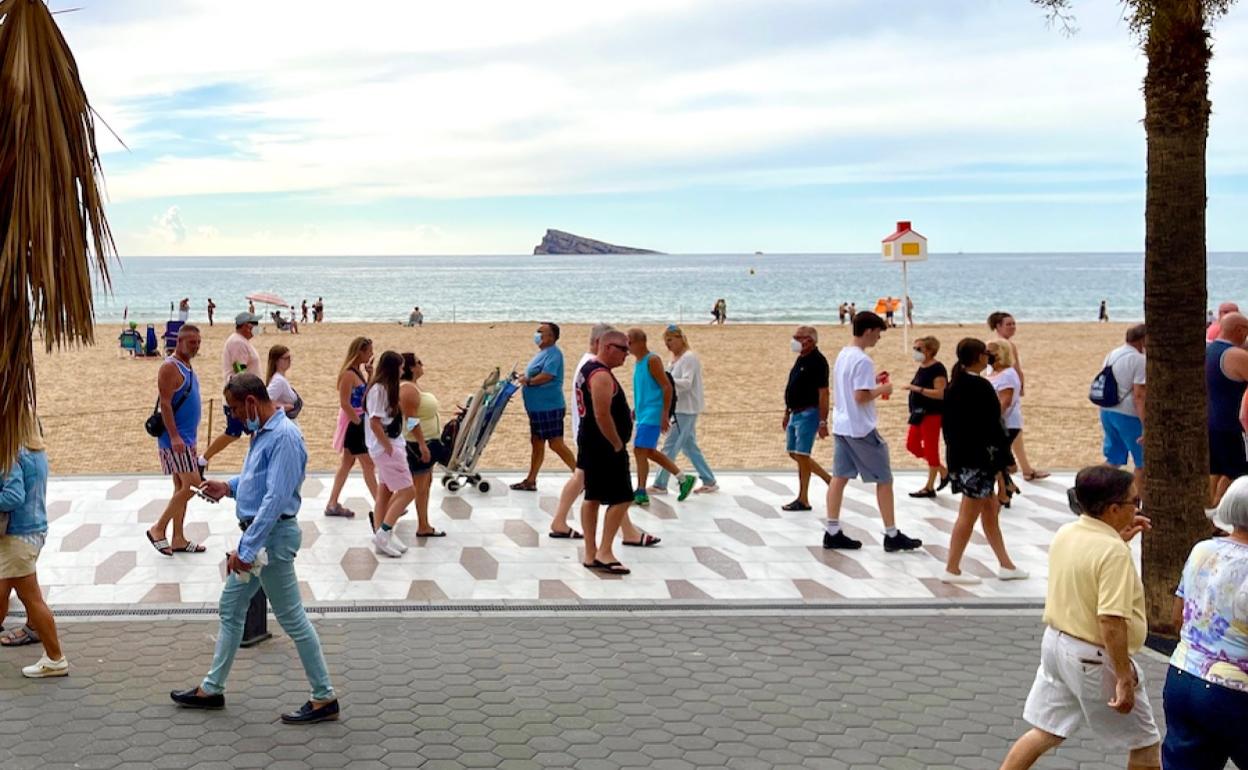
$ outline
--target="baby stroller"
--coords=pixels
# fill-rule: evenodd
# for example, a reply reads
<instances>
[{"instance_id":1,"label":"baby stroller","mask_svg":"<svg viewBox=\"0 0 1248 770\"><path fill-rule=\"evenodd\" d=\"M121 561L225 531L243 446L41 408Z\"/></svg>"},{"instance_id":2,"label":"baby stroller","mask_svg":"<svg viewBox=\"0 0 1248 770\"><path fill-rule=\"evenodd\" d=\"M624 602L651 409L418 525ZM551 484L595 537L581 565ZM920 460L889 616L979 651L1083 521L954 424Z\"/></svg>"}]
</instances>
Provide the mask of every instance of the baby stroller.
<instances>
[{"instance_id":1,"label":"baby stroller","mask_svg":"<svg viewBox=\"0 0 1248 770\"><path fill-rule=\"evenodd\" d=\"M443 486L450 492L456 492L465 484L476 487L480 493L487 493L490 487L489 482L482 479L477 469L481 456L511 397L518 389L518 376L514 371L504 379L500 378L500 371L496 368L486 379L480 389L470 397L459 419L458 430L442 481Z\"/></svg>"}]
</instances>

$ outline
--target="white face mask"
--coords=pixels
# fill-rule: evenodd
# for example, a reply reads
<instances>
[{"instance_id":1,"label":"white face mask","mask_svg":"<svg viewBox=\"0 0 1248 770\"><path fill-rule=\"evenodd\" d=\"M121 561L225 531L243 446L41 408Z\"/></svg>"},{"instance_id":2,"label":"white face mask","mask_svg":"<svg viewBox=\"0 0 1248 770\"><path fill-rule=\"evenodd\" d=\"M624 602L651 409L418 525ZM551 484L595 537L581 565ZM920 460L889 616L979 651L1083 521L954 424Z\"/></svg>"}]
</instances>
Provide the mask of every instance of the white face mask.
<instances>
[{"instance_id":1,"label":"white face mask","mask_svg":"<svg viewBox=\"0 0 1248 770\"><path fill-rule=\"evenodd\" d=\"M915 350L912 354L913 359L918 362L922 362L925 360L925 356L923 352L919 350Z\"/></svg>"},{"instance_id":2,"label":"white face mask","mask_svg":"<svg viewBox=\"0 0 1248 770\"><path fill-rule=\"evenodd\" d=\"M540 347L542 344L542 336L540 332L534 334L533 340L536 346Z\"/></svg>"},{"instance_id":3,"label":"white face mask","mask_svg":"<svg viewBox=\"0 0 1248 770\"><path fill-rule=\"evenodd\" d=\"M803 345L799 340L793 339L790 344L791 351L795 353L801 353Z\"/></svg>"}]
</instances>

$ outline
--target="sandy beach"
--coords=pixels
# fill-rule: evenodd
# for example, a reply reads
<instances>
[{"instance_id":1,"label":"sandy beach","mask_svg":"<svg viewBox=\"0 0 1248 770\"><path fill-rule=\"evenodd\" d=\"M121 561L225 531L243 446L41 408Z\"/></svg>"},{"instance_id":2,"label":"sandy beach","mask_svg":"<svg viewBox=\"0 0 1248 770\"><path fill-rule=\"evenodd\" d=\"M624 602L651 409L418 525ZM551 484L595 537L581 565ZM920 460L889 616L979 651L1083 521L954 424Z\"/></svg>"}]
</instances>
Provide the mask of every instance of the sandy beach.
<instances>
[{"instance_id":1,"label":"sandy beach","mask_svg":"<svg viewBox=\"0 0 1248 770\"><path fill-rule=\"evenodd\" d=\"M362 335L374 340L375 350L415 351L426 364L422 387L437 395L447 418L493 368L522 367L534 353L532 323L505 324L442 324L410 329L396 324L308 324L298 336L267 329L253 340L263 362L270 345L287 344L294 356L289 378L307 404L299 421L307 441L311 471L330 471L338 464L330 444L338 407L334 384L350 339ZM57 474L159 473L155 443L141 427L155 400L157 359L135 360L118 356L115 339L121 327L100 325L97 346L38 355L39 410L47 433L52 471ZM723 327L685 326L690 342L703 359L707 407L698 427L701 445L714 469L791 468L780 426L785 381L794 356L789 349L790 327L775 325L728 325ZM1100 432L1097 411L1086 399L1087 388L1107 351L1121 343L1124 324L1021 324L1016 337L1028 382L1024 407L1026 447L1036 466L1069 469L1100 460ZM205 408L199 439L201 450L222 428L220 359L223 342L233 328L203 324L203 344L194 363L200 376ZM528 424L518 396L505 415L481 463L484 469L520 469L528 466ZM879 404L881 432L890 443L895 468L923 467L904 450L907 412L904 392ZM895 384L909 380L916 368L898 330L890 330L872 354L878 367L889 371ZM911 335L934 335L944 344L940 359L951 367L956 341L967 336L988 337L983 326L919 326ZM587 325L564 326L561 340L569 376L587 341ZM847 326L823 326L820 346L830 360L850 337ZM213 467L222 471L239 467L246 447L239 442L219 455ZM668 356L661 343L662 325L647 326L654 350ZM830 466L831 442L816 445L816 458ZM631 397L631 362L617 373ZM548 453L546 468L555 469L559 460Z\"/></svg>"}]
</instances>

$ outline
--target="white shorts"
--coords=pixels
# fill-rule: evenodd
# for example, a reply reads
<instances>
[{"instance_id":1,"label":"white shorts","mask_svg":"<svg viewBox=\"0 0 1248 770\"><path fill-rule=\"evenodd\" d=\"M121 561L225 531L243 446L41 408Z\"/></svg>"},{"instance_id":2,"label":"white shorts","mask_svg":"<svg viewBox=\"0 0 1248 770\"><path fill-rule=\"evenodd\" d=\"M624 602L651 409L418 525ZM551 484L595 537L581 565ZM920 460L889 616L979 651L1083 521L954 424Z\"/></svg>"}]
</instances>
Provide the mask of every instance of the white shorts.
<instances>
[{"instance_id":1,"label":"white shorts","mask_svg":"<svg viewBox=\"0 0 1248 770\"><path fill-rule=\"evenodd\" d=\"M1103 742L1111 747L1132 750L1152 746L1160 742L1160 734L1155 721L1140 668L1132 661L1138 677L1133 711L1122 715L1108 706L1115 693L1116 679L1107 654L1103 648L1049 628L1044 631L1040 665L1024 708L1024 719L1035 727L1063 738L1069 737L1085 722Z\"/></svg>"}]
</instances>

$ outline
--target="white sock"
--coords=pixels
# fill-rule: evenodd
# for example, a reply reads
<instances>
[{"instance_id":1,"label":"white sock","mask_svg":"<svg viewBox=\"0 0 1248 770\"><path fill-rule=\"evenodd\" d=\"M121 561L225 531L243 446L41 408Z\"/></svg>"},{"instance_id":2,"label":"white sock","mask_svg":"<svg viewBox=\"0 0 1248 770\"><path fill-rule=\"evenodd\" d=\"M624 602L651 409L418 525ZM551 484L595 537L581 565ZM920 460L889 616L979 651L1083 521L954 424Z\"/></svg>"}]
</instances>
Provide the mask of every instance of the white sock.
<instances>
[{"instance_id":1,"label":"white sock","mask_svg":"<svg viewBox=\"0 0 1248 770\"><path fill-rule=\"evenodd\" d=\"M678 472L675 477L678 484L684 483L683 482L686 477L686 474L683 472Z\"/></svg>"},{"instance_id":2,"label":"white sock","mask_svg":"<svg viewBox=\"0 0 1248 770\"><path fill-rule=\"evenodd\" d=\"M891 537L896 537L899 533L899 529L895 527L886 527L885 532L886 536Z\"/></svg>"},{"instance_id":3,"label":"white sock","mask_svg":"<svg viewBox=\"0 0 1248 770\"><path fill-rule=\"evenodd\" d=\"M825 519L825 531L829 536L834 536L841 532L841 528L839 523L839 519Z\"/></svg>"}]
</instances>

